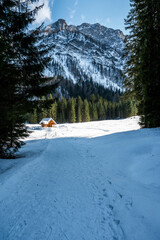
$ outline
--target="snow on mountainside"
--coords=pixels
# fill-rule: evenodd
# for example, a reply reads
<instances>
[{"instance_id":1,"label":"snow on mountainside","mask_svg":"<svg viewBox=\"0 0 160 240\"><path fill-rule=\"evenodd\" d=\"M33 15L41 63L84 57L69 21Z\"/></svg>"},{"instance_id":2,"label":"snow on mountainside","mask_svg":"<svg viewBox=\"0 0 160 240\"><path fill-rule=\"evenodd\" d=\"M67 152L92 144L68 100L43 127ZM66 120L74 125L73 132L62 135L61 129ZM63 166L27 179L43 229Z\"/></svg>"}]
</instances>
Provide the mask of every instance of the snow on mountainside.
<instances>
[{"instance_id":1,"label":"snow on mountainside","mask_svg":"<svg viewBox=\"0 0 160 240\"><path fill-rule=\"evenodd\" d=\"M54 74L58 75L71 80L75 83L81 83L82 81L91 80L91 79L107 88L118 89L122 89L122 69L124 65L125 58L123 58L124 48L124 37L123 33L119 30L115 30L102 26L99 23L93 24L84 23L79 26L67 25L64 19L59 19L58 21L44 28L44 40L46 44L51 43L55 45L52 55L53 59L51 68Z\"/></svg>"}]
</instances>

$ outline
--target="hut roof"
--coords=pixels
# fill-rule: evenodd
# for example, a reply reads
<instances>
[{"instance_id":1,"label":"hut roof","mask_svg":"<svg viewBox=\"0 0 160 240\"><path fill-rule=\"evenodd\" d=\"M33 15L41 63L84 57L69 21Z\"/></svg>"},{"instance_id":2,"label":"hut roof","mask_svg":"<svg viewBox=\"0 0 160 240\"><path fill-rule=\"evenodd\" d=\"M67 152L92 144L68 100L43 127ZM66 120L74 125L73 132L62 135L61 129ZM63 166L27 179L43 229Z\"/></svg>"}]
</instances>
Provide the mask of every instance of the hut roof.
<instances>
[{"instance_id":1,"label":"hut roof","mask_svg":"<svg viewBox=\"0 0 160 240\"><path fill-rule=\"evenodd\" d=\"M41 125L41 123L46 124L47 124L52 120L55 124L56 122L51 118L45 118L41 120L40 123Z\"/></svg>"}]
</instances>

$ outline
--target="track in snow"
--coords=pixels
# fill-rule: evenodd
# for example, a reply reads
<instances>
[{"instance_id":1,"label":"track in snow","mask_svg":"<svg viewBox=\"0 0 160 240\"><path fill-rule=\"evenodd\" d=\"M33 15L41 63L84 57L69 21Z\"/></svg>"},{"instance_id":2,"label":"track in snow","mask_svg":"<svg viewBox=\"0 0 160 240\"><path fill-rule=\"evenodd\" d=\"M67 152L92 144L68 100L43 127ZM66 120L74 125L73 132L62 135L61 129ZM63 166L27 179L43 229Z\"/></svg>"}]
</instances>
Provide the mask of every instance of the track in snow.
<instances>
[{"instance_id":1,"label":"track in snow","mask_svg":"<svg viewBox=\"0 0 160 240\"><path fill-rule=\"evenodd\" d=\"M0 240L109 240L122 240L126 239L131 240L148 239L158 240L159 231L148 231L148 215L139 210L139 204L134 196L135 192L139 198L143 195L147 209L150 204L147 200L150 195L159 196L150 189L133 182L127 166L129 160L132 164L132 153L134 144L139 140L139 132L130 132L118 133L106 136L105 135L109 133L113 133L113 129L118 132L133 129L139 129L138 125L132 125L128 119L128 125L124 124L124 128L120 127L119 123L115 121L113 126L112 122L102 123L100 127L98 123L93 123L81 125L67 124L56 129L51 129L37 130L36 135L31 135L29 144L21 150L27 157L21 160L23 162L27 160L29 163L22 164L7 171L0 178L1 182L0 189ZM94 134L100 137L93 138ZM131 144L125 147L129 141ZM136 231L139 227L142 231ZM140 152L141 156L144 152Z\"/></svg>"},{"instance_id":2,"label":"track in snow","mask_svg":"<svg viewBox=\"0 0 160 240\"><path fill-rule=\"evenodd\" d=\"M57 140L50 140L46 149L38 158L26 166L19 172L10 178L5 187L8 188L4 201L5 192L3 195L3 201L0 202L3 211L0 216L3 221L3 228L1 225L0 239L8 240L31 239L37 239L41 240L48 239L60 240L71 239L98 239L123 239L123 233L118 220L115 219L113 207L110 204L110 200L107 195L107 188L110 187L106 177L101 175L97 166L94 169L92 163L93 158L91 150L88 149L89 139L69 139L63 140L59 139ZM105 182L101 183L103 176Z\"/></svg>"}]
</instances>

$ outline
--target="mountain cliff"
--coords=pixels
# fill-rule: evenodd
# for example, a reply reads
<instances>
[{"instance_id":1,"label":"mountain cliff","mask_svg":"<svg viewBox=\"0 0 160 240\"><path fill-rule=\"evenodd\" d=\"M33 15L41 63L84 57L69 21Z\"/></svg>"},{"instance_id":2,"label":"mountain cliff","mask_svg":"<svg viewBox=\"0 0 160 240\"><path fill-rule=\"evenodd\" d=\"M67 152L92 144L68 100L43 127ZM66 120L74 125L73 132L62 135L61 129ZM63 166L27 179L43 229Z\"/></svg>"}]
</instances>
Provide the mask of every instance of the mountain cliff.
<instances>
[{"instance_id":1,"label":"mountain cliff","mask_svg":"<svg viewBox=\"0 0 160 240\"><path fill-rule=\"evenodd\" d=\"M124 65L125 59L123 56L124 50L124 41L125 37L121 30L114 30L101 25L97 23L93 24L84 23L79 26L67 25L66 21L60 18L58 21L52 24L45 27L44 32L44 39L46 44L50 43L54 44L54 48L52 54L52 63L50 67L51 70L50 74L58 75L66 79L71 80L75 84L79 84L81 85L83 81L92 81L101 85L107 88L115 90L122 90L122 83L123 79L122 74L122 69Z\"/></svg>"}]
</instances>

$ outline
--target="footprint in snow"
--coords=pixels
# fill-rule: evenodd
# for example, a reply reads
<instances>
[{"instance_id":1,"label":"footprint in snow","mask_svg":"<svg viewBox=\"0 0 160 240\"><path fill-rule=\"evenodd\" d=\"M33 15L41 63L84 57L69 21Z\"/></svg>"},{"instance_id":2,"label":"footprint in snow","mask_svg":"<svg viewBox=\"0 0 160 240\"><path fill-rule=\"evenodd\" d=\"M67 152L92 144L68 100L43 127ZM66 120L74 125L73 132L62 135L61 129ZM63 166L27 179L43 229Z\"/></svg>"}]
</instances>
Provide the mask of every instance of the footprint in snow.
<instances>
[{"instance_id":1,"label":"footprint in snow","mask_svg":"<svg viewBox=\"0 0 160 240\"><path fill-rule=\"evenodd\" d=\"M119 197L122 198L124 196L122 194L118 193Z\"/></svg>"},{"instance_id":2,"label":"footprint in snow","mask_svg":"<svg viewBox=\"0 0 160 240\"><path fill-rule=\"evenodd\" d=\"M107 198L108 196L106 192L106 189L103 189L103 196Z\"/></svg>"},{"instance_id":3,"label":"footprint in snow","mask_svg":"<svg viewBox=\"0 0 160 240\"><path fill-rule=\"evenodd\" d=\"M126 206L129 211L132 207L133 203L132 201L131 201L129 201L125 203Z\"/></svg>"},{"instance_id":4,"label":"footprint in snow","mask_svg":"<svg viewBox=\"0 0 160 240\"><path fill-rule=\"evenodd\" d=\"M109 180L108 181L108 182L111 186L112 182Z\"/></svg>"},{"instance_id":5,"label":"footprint in snow","mask_svg":"<svg viewBox=\"0 0 160 240\"><path fill-rule=\"evenodd\" d=\"M119 225L120 224L120 220L114 219L114 222L117 224L115 225Z\"/></svg>"},{"instance_id":6,"label":"footprint in snow","mask_svg":"<svg viewBox=\"0 0 160 240\"><path fill-rule=\"evenodd\" d=\"M109 207L112 211L113 210L113 206L111 205L109 205Z\"/></svg>"}]
</instances>

